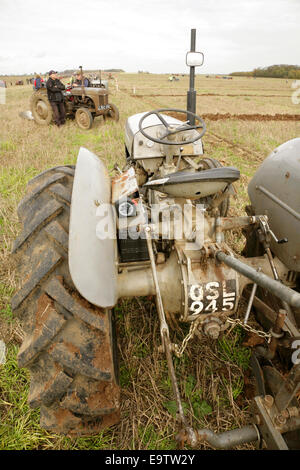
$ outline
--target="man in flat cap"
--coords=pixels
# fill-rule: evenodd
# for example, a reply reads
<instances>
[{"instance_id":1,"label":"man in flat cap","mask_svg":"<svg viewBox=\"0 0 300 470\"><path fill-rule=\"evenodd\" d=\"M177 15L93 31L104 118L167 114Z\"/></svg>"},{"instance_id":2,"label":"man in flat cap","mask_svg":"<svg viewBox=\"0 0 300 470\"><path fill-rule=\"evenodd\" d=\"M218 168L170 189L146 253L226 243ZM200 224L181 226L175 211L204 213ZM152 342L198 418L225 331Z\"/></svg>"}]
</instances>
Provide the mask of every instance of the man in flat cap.
<instances>
[{"instance_id":1,"label":"man in flat cap","mask_svg":"<svg viewBox=\"0 0 300 470\"><path fill-rule=\"evenodd\" d=\"M66 115L65 111L64 100L62 92L65 88L65 85L58 79L57 72L52 69L49 73L49 78L46 84L48 99L51 105L53 112L53 117L55 122L58 127L66 122L65 121Z\"/></svg>"},{"instance_id":2,"label":"man in flat cap","mask_svg":"<svg viewBox=\"0 0 300 470\"><path fill-rule=\"evenodd\" d=\"M86 77L82 77L81 79L81 72L77 72L75 76L76 76L76 80L73 82L72 86L75 87L81 86L88 87L90 86L90 82L88 78ZM83 78L83 82L82 84L82 80Z\"/></svg>"}]
</instances>

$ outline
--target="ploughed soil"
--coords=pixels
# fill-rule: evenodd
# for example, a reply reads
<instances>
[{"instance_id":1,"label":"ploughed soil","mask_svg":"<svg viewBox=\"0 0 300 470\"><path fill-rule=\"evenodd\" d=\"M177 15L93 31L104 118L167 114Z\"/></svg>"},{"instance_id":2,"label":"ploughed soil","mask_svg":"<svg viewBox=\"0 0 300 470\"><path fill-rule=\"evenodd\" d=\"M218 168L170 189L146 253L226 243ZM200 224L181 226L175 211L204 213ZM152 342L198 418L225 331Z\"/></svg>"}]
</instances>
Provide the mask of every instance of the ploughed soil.
<instances>
[{"instance_id":1,"label":"ploughed soil","mask_svg":"<svg viewBox=\"0 0 300 470\"><path fill-rule=\"evenodd\" d=\"M265 97L269 98L270 97L290 97L290 95L286 95L270 94L266 95L258 94L260 95L250 94L229 94L209 93L198 93L197 96L220 96L225 97L223 96L230 97L259 97L257 98ZM138 94L131 94L132 97L140 98L149 97L167 96L172 97L186 97L186 93L184 94L176 94L173 93L169 94L142 94L144 95ZM122 90L125 91L129 91L127 90Z\"/></svg>"},{"instance_id":2,"label":"ploughed soil","mask_svg":"<svg viewBox=\"0 0 300 470\"><path fill-rule=\"evenodd\" d=\"M223 113L225 114L219 113L208 113L201 116L204 120L218 121L216 120L227 120L232 119L246 121L300 121L300 114L258 114L260 113L252 114L237 114ZM186 114L180 113L170 112L169 114L175 118L180 120L184 120Z\"/></svg>"},{"instance_id":3,"label":"ploughed soil","mask_svg":"<svg viewBox=\"0 0 300 470\"><path fill-rule=\"evenodd\" d=\"M300 121L300 114L273 114L275 115L267 114L233 114L227 113L223 114L217 113L212 114L204 114L202 117L207 120L217 121L218 120L236 119L244 121Z\"/></svg>"}]
</instances>

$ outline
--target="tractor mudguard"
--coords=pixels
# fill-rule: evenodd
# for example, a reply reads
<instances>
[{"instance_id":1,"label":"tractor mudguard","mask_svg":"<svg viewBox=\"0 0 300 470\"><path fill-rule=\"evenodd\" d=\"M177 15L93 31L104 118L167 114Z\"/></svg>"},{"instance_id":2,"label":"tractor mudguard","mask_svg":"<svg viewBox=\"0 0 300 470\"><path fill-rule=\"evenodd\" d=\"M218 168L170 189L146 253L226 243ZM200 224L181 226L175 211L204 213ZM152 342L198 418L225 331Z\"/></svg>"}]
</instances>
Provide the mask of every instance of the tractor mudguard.
<instances>
[{"instance_id":1,"label":"tractor mudguard","mask_svg":"<svg viewBox=\"0 0 300 470\"><path fill-rule=\"evenodd\" d=\"M82 296L91 303L102 308L113 307L117 301L116 241L114 216L111 204L111 184L109 175L105 166L97 156L81 146L78 156L73 186L71 205L69 233L69 267L71 276L75 286ZM96 233L97 225L101 219L99 215L101 208L105 208L106 214L106 221L113 232L112 236L99 238Z\"/></svg>"},{"instance_id":2,"label":"tractor mudguard","mask_svg":"<svg viewBox=\"0 0 300 470\"><path fill-rule=\"evenodd\" d=\"M296 138L288 141L276 148L263 162L258 169L250 182L248 188L248 192L255 214L266 214L269 219L270 228L275 234L278 239L287 239L288 243L277 243L271 238L271 248L273 253L287 266L289 270L299 272L300 270L300 258L299 254L300 246L299 234L300 228L300 198L299 194L300 176L300 166L299 162L300 148L300 138Z\"/></svg>"}]
</instances>

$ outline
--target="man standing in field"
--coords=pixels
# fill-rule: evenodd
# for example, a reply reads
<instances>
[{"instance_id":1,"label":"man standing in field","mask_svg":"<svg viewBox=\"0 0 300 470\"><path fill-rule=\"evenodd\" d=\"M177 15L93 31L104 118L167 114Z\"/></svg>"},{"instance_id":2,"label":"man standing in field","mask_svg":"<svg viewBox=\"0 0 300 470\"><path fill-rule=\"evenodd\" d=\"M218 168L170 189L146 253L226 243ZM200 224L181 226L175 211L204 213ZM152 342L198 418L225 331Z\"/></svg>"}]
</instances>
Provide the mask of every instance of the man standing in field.
<instances>
[{"instance_id":1,"label":"man standing in field","mask_svg":"<svg viewBox=\"0 0 300 470\"><path fill-rule=\"evenodd\" d=\"M62 91L65 89L65 85L59 80L56 71L51 70L49 73L49 78L46 84L48 99L52 107L54 120L57 126L63 125L65 122L65 109Z\"/></svg>"}]
</instances>

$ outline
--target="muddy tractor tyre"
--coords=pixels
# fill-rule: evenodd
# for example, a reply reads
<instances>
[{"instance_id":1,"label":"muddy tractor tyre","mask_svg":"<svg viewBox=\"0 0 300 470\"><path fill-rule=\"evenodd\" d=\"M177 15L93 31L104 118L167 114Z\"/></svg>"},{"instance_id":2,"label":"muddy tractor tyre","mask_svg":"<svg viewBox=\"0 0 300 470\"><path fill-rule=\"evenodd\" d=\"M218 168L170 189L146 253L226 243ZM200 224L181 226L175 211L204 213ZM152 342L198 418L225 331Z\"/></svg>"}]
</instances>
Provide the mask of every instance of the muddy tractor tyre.
<instances>
[{"instance_id":1,"label":"muddy tractor tyre","mask_svg":"<svg viewBox=\"0 0 300 470\"><path fill-rule=\"evenodd\" d=\"M103 115L104 121L107 119L111 119L116 121L117 123L119 120L119 111L117 107L113 104L110 104L110 109L107 113Z\"/></svg>"},{"instance_id":2,"label":"muddy tractor tyre","mask_svg":"<svg viewBox=\"0 0 300 470\"><path fill-rule=\"evenodd\" d=\"M51 123L53 116L52 108L47 96L47 92L46 89L40 89L31 96L30 103L30 108L33 116L36 123L40 125L48 125Z\"/></svg>"},{"instance_id":3,"label":"muddy tractor tyre","mask_svg":"<svg viewBox=\"0 0 300 470\"><path fill-rule=\"evenodd\" d=\"M77 124L81 129L86 130L90 129L92 127L93 123L93 117L89 109L81 107L82 108L77 109L76 113L75 114L75 119Z\"/></svg>"},{"instance_id":4,"label":"muddy tractor tyre","mask_svg":"<svg viewBox=\"0 0 300 470\"><path fill-rule=\"evenodd\" d=\"M42 427L53 432L71 435L88 435L97 434L101 429L119 422L119 392L116 353L116 347L111 310L98 308L85 300L75 289L68 269L68 237L70 205L74 173L74 166L64 166L47 170L29 182L26 195L18 207L18 215L23 227L21 234L14 242L13 251L21 286L12 299L12 310L20 317L25 336L18 355L18 365L30 369L31 381L28 402L32 408L40 407L40 423Z\"/></svg>"}]
</instances>

